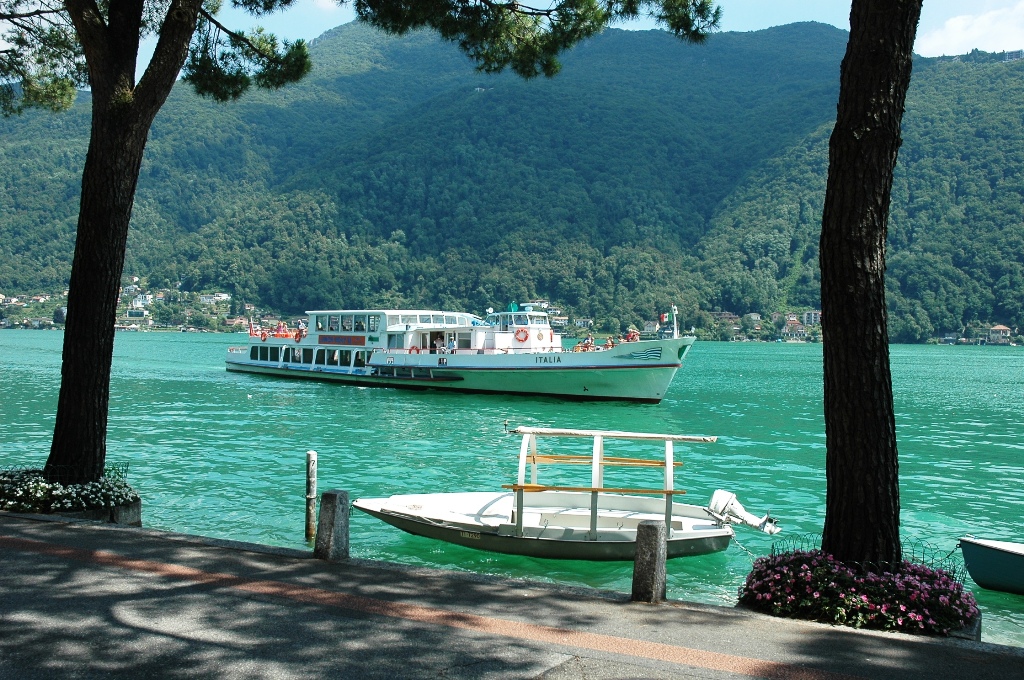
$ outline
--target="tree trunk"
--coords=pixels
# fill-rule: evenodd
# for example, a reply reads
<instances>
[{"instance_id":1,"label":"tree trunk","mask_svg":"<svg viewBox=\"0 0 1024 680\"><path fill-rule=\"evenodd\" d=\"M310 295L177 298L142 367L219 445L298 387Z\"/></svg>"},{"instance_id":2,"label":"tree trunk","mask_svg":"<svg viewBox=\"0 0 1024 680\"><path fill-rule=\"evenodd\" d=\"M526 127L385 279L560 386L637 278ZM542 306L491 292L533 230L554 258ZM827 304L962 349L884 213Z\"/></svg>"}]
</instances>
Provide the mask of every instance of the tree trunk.
<instances>
[{"instance_id":1,"label":"tree trunk","mask_svg":"<svg viewBox=\"0 0 1024 680\"><path fill-rule=\"evenodd\" d=\"M885 249L893 172L901 139L901 123L912 64L912 51L922 0L853 0L848 48L842 64L837 121L830 139L830 160L820 245L822 293L827 496L822 549L845 562L889 563L900 560L898 463L887 329L887 312L884 287Z\"/></svg>"},{"instance_id":2,"label":"tree trunk","mask_svg":"<svg viewBox=\"0 0 1024 680\"><path fill-rule=\"evenodd\" d=\"M67 319L63 351L62 375L53 440L44 473L48 479L66 484L76 484L97 480L103 474L114 332L129 224L137 181L148 133L148 125L140 126L130 106L109 108L94 106L90 144L83 173L80 210L69 291Z\"/></svg>"},{"instance_id":3,"label":"tree trunk","mask_svg":"<svg viewBox=\"0 0 1024 680\"><path fill-rule=\"evenodd\" d=\"M106 438L114 332L129 224L143 155L152 122L167 97L184 62L195 27L200 0L170 0L154 53L140 83L136 86L135 75L144 7L142 0L121 0L105 4L107 20L92 0L65 0L65 7L73 23L87 61L92 95L92 121L90 143L83 172L80 208L69 293L62 362L62 377L51 449L43 472L48 480L73 485L97 480L103 475L106 455Z\"/></svg>"}]
</instances>

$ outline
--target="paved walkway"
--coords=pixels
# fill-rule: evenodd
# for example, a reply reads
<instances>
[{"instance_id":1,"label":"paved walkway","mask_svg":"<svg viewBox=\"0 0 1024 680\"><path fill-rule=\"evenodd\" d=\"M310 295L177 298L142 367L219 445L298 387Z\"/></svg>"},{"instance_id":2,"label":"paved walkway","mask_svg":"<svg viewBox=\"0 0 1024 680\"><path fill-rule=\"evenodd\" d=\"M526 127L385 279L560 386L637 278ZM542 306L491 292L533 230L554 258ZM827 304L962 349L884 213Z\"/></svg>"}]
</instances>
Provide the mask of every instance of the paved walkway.
<instances>
[{"instance_id":1,"label":"paved walkway","mask_svg":"<svg viewBox=\"0 0 1024 680\"><path fill-rule=\"evenodd\" d=\"M54 678L526 678L601 680L615 678L766 678L820 680L871 678L898 680L960 678L1005 680L1024 677L1024 649L979 643L864 632L756 615L737 610L675 601L655 606L630 603L627 596L354 560L340 565L320 561L303 552L84 522L67 522L0 513L0 680L47 680Z\"/></svg>"}]
</instances>

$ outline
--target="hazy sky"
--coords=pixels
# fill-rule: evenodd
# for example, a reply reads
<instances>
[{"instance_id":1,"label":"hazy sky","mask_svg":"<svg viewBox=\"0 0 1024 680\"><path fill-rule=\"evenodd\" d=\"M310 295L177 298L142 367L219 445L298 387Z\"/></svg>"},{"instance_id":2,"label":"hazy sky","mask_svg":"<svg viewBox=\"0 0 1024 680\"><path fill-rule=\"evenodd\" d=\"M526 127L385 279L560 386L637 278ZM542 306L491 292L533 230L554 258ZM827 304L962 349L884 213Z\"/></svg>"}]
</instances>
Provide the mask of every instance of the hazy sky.
<instances>
[{"instance_id":1,"label":"hazy sky","mask_svg":"<svg viewBox=\"0 0 1024 680\"><path fill-rule=\"evenodd\" d=\"M1024 0L974 0L968 3L961 0L925 0L915 46L915 53L925 56L936 56L967 53L975 48L990 52L1024 49ZM726 31L750 31L801 21L817 21L848 29L850 0L717 0L723 11L721 30ZM352 20L354 16L350 3L341 8L334 0L297 0L296 5L284 12L261 19L259 23L279 37L292 40L300 38L311 40L329 29ZM246 13L226 7L219 17L231 28L249 29L256 22ZM652 28L653 23L636 26L640 28Z\"/></svg>"}]
</instances>

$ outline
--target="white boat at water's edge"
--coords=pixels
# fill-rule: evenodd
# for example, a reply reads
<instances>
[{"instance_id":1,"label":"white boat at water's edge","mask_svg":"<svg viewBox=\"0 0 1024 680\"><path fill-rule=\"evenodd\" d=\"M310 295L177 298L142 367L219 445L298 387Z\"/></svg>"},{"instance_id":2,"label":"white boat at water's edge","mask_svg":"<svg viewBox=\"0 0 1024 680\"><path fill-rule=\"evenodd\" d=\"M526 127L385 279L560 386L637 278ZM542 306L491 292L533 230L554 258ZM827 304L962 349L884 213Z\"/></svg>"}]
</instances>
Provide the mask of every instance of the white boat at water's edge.
<instances>
[{"instance_id":1,"label":"white boat at water's edge","mask_svg":"<svg viewBox=\"0 0 1024 680\"><path fill-rule=\"evenodd\" d=\"M731 492L717 490L708 506L689 505L676 501L685 492L674 488L674 469L682 464L674 460L673 442L713 442L716 438L609 431L520 427L512 432L523 436L519 454L517 482L496 491L397 495L384 498L357 499L352 506L407 532L477 549L535 557L588 560L631 560L635 558L637 526L644 520L663 521L667 528L667 558L706 554L725 550L733 536L732 523L740 523L774 535L780 529L769 516L757 517L745 511ZM663 484L657 489L611 487L605 485L605 470L611 468L661 468ZM590 465L590 484L583 486L546 486L538 483L538 467L556 465ZM609 457L604 454L605 441L619 439L655 441L664 444L664 458ZM592 455L539 453L537 438L587 437L593 440Z\"/></svg>"},{"instance_id":2,"label":"white boat at water's edge","mask_svg":"<svg viewBox=\"0 0 1024 680\"><path fill-rule=\"evenodd\" d=\"M662 399L695 338L679 335L675 320L668 337L602 346L579 346L580 351L563 349L560 335L551 326L546 313L526 305L481 318L470 314L430 310L334 310L309 312L309 328L271 331L252 328L248 346L228 348L226 368L231 371L342 382L355 385L419 389L440 389L484 393L505 393L587 400L618 399L657 403Z\"/></svg>"}]
</instances>

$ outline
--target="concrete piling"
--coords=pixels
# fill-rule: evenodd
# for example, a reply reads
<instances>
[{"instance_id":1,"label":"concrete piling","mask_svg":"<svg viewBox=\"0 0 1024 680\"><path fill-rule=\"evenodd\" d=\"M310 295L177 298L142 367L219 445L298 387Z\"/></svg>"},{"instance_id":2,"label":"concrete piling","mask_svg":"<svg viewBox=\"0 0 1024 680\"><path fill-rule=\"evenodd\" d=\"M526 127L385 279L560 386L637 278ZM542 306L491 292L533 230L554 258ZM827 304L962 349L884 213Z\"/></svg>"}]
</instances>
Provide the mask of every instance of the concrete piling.
<instances>
[{"instance_id":1,"label":"concrete piling","mask_svg":"<svg viewBox=\"0 0 1024 680\"><path fill-rule=\"evenodd\" d=\"M664 601L666 597L667 530L663 521L645 520L638 523L631 600L635 602L642 602L654 604Z\"/></svg>"},{"instance_id":2,"label":"concrete piling","mask_svg":"<svg viewBox=\"0 0 1024 680\"><path fill-rule=\"evenodd\" d=\"M319 520L317 528L314 555L317 558L329 561L341 561L349 558L349 496L347 491L334 489L324 492L321 498Z\"/></svg>"}]
</instances>

